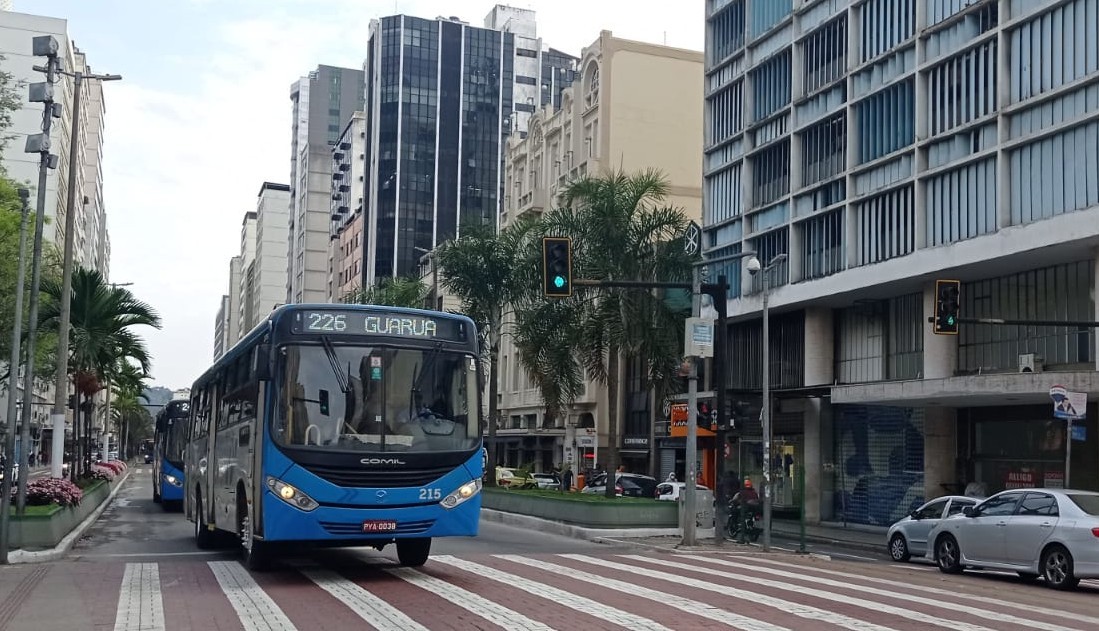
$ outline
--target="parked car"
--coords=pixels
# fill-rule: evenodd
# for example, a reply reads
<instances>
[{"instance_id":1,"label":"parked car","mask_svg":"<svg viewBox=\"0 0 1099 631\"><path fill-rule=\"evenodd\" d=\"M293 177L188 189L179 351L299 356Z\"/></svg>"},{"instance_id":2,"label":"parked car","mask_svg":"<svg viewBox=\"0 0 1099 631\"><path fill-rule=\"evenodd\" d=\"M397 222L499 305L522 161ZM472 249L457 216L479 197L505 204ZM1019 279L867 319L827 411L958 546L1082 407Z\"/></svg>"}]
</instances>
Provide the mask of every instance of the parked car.
<instances>
[{"instance_id":1,"label":"parked car","mask_svg":"<svg viewBox=\"0 0 1099 631\"><path fill-rule=\"evenodd\" d=\"M616 495L621 496L654 498L657 482L653 477L638 474L624 473L616 473ZM602 474L593 478L591 483L585 486L582 492L592 494L601 494L606 492L607 474Z\"/></svg>"},{"instance_id":2,"label":"parked car","mask_svg":"<svg viewBox=\"0 0 1099 631\"><path fill-rule=\"evenodd\" d=\"M963 512L963 507L976 505L979 500L971 497L951 495L931 500L891 526L886 535L887 549L892 560L898 562L907 562L911 556L923 557L927 551L928 534L943 519Z\"/></svg>"},{"instance_id":3,"label":"parked car","mask_svg":"<svg viewBox=\"0 0 1099 631\"><path fill-rule=\"evenodd\" d=\"M1033 580L1042 577L1048 586L1058 589L1072 589L1084 578L1099 578L1099 493L1089 491L1049 489L1011 489L998 493L972 507L964 507L962 514L943 519L927 536L931 544L925 555L945 573L962 573L966 568L1015 571L1022 579Z\"/></svg>"},{"instance_id":4,"label":"parked car","mask_svg":"<svg viewBox=\"0 0 1099 631\"><path fill-rule=\"evenodd\" d=\"M537 487L537 482L533 477L516 469L501 467L496 467L496 476L497 486L508 488L533 488Z\"/></svg>"},{"instance_id":5,"label":"parked car","mask_svg":"<svg viewBox=\"0 0 1099 631\"><path fill-rule=\"evenodd\" d=\"M686 487L686 482L664 482L656 485L655 495L655 499L663 501L678 501L682 495ZM696 489L700 491L709 491L708 487L701 485L696 485Z\"/></svg>"},{"instance_id":6,"label":"parked car","mask_svg":"<svg viewBox=\"0 0 1099 631\"><path fill-rule=\"evenodd\" d=\"M561 489L561 479L556 473L533 473L532 476L536 483L538 489Z\"/></svg>"}]
</instances>

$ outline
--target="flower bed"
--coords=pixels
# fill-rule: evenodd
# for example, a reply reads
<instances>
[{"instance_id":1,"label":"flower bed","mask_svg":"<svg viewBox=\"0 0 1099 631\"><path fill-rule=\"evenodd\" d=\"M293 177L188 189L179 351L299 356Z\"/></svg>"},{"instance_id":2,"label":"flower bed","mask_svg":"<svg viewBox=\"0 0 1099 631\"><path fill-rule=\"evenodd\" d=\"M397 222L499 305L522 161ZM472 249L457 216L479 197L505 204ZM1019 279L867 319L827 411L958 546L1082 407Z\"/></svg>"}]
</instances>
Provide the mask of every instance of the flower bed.
<instances>
[{"instance_id":1,"label":"flower bed","mask_svg":"<svg viewBox=\"0 0 1099 631\"><path fill-rule=\"evenodd\" d=\"M83 489L66 480L50 478L36 480L28 484L28 509L22 517L12 514L10 544L12 549L37 550L53 548L108 499L113 489L121 483L124 476L117 476L113 481L97 478L80 480ZM35 494L30 493L32 488L38 488ZM73 500L78 494L80 499ZM63 506L60 501L67 502Z\"/></svg>"},{"instance_id":2,"label":"flower bed","mask_svg":"<svg viewBox=\"0 0 1099 631\"><path fill-rule=\"evenodd\" d=\"M40 506L54 504L64 507L74 507L79 505L84 492L76 485L70 481L62 478L39 478L28 482L26 490L26 501L28 505ZM12 488L11 501L15 501L17 489Z\"/></svg>"}]
</instances>

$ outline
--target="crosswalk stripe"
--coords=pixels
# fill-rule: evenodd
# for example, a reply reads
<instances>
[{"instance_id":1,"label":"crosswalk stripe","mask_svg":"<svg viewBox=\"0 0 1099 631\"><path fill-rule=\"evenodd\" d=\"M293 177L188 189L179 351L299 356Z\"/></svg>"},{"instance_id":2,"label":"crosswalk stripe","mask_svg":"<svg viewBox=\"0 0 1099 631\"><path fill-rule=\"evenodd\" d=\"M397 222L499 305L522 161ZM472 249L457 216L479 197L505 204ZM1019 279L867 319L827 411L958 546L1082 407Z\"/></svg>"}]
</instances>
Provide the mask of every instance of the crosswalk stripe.
<instances>
[{"instance_id":1,"label":"crosswalk stripe","mask_svg":"<svg viewBox=\"0 0 1099 631\"><path fill-rule=\"evenodd\" d=\"M382 569L388 573L425 590L448 601L505 629L531 631L554 631L553 628L506 607L467 590L454 586L448 582L406 567Z\"/></svg>"},{"instance_id":2,"label":"crosswalk stripe","mask_svg":"<svg viewBox=\"0 0 1099 631\"><path fill-rule=\"evenodd\" d=\"M504 572L488 566L447 555L432 556L432 561L446 564L550 600L557 604L630 629L643 629L651 631L671 631L671 629L652 620L557 588L510 573Z\"/></svg>"},{"instance_id":3,"label":"crosswalk stripe","mask_svg":"<svg viewBox=\"0 0 1099 631\"><path fill-rule=\"evenodd\" d=\"M722 610L706 603L676 596L672 594L581 571L560 565L526 558L516 555L497 555L498 558L546 571L550 571L574 580L580 580L637 597L646 598L687 613L726 624L735 628L754 631L781 631L786 628Z\"/></svg>"},{"instance_id":4,"label":"crosswalk stripe","mask_svg":"<svg viewBox=\"0 0 1099 631\"><path fill-rule=\"evenodd\" d=\"M428 629L385 601L372 594L357 584L333 571L314 569L302 569L301 572L320 587L348 607L361 618L379 631L428 631Z\"/></svg>"},{"instance_id":5,"label":"crosswalk stripe","mask_svg":"<svg viewBox=\"0 0 1099 631\"><path fill-rule=\"evenodd\" d=\"M159 572L157 563L127 563L122 580L116 612L114 631L165 631L165 624Z\"/></svg>"},{"instance_id":6,"label":"crosswalk stripe","mask_svg":"<svg viewBox=\"0 0 1099 631\"><path fill-rule=\"evenodd\" d=\"M709 582L638 566L618 563L609 560L575 554L566 554L561 556L588 564L634 573L640 573L649 577L724 595L772 607L799 617L828 623L859 631L893 631L889 627L861 620L842 614L780 598L723 585L714 585Z\"/></svg>"},{"instance_id":7,"label":"crosswalk stripe","mask_svg":"<svg viewBox=\"0 0 1099 631\"><path fill-rule=\"evenodd\" d=\"M817 567L808 568L804 566L768 558L756 557L754 561L777 567L789 568L803 573L808 572L850 580L869 580L878 585L883 585L940 596L954 598L1002 607L1022 609L1032 613L1069 619L1075 622L1087 623L1099 628L1099 618L1030 604L1019 603L990 597L964 593L957 591L875 577L871 579L867 577L852 573ZM700 555L688 555L704 561L708 559Z\"/></svg>"},{"instance_id":8,"label":"crosswalk stripe","mask_svg":"<svg viewBox=\"0 0 1099 631\"><path fill-rule=\"evenodd\" d=\"M1071 631L1073 628L1036 620L1014 616L1001 610L993 611L952 602L948 608L953 612L965 613L982 618L1010 623L1047 631ZM814 584L842 588L852 588L851 583L819 577L807 578L805 574L751 565L718 559L700 558L700 560L711 564L747 570L790 579L812 580ZM910 602L937 607L944 607L943 601L902 592L886 590L867 585L860 585L856 588L863 593L889 597ZM941 625L953 629L961 623L952 623L944 621Z\"/></svg>"},{"instance_id":9,"label":"crosswalk stripe","mask_svg":"<svg viewBox=\"0 0 1099 631\"><path fill-rule=\"evenodd\" d=\"M219 585L237 614L246 631L296 631L296 627L279 607L254 580L248 572L237 561L212 561L208 563Z\"/></svg>"}]
</instances>

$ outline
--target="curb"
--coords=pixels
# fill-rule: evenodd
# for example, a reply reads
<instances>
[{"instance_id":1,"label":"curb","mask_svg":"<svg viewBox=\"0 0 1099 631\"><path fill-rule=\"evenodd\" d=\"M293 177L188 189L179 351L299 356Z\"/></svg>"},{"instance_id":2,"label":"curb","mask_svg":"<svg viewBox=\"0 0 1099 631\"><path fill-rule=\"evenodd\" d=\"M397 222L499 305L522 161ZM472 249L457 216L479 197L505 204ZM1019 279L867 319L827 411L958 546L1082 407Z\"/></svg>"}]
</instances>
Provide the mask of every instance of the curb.
<instances>
[{"instance_id":1,"label":"curb","mask_svg":"<svg viewBox=\"0 0 1099 631\"><path fill-rule=\"evenodd\" d=\"M616 529L584 527L521 514L482 508L480 517L486 521L524 527L569 537L597 542L601 539L626 539L665 536L681 536L680 528L626 528ZM698 537L712 537L712 530L698 529Z\"/></svg>"},{"instance_id":2,"label":"curb","mask_svg":"<svg viewBox=\"0 0 1099 631\"><path fill-rule=\"evenodd\" d=\"M818 535L812 535L806 534L805 538L806 542L830 545L842 548L856 549L862 551L882 553L886 547L884 543L880 544L874 544L866 542L839 539ZM799 533L782 530L773 530L772 537L777 536L783 539L796 542L800 537Z\"/></svg>"},{"instance_id":3,"label":"curb","mask_svg":"<svg viewBox=\"0 0 1099 631\"><path fill-rule=\"evenodd\" d=\"M125 475L108 496L91 514L67 535L52 549L32 551L26 551L21 549L9 551L8 564L25 563L38 563L58 560L66 554L72 546L97 519L112 502L115 496L119 492L130 475L132 469L127 465Z\"/></svg>"}]
</instances>

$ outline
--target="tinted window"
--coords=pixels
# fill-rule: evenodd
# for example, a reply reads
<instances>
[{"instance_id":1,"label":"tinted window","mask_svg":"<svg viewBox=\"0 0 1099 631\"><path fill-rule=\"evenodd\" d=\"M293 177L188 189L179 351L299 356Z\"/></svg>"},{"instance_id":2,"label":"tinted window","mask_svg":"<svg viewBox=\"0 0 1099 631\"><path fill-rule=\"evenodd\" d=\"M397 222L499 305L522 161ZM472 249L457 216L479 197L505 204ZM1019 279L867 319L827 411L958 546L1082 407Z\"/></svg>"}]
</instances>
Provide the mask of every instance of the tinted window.
<instances>
[{"instance_id":1,"label":"tinted window","mask_svg":"<svg viewBox=\"0 0 1099 631\"><path fill-rule=\"evenodd\" d=\"M951 503L946 516L950 516L958 514L963 512L964 507L969 506L973 506L976 502L955 499Z\"/></svg>"},{"instance_id":2,"label":"tinted window","mask_svg":"<svg viewBox=\"0 0 1099 631\"><path fill-rule=\"evenodd\" d=\"M921 509L919 514L921 519L937 519L941 517L943 511L948 501L944 499L935 501Z\"/></svg>"},{"instance_id":3,"label":"tinted window","mask_svg":"<svg viewBox=\"0 0 1099 631\"><path fill-rule=\"evenodd\" d=\"M1042 516L1057 516L1058 514L1056 499L1050 495L1033 493L1029 493L1021 504L1018 513L1019 515Z\"/></svg>"},{"instance_id":4,"label":"tinted window","mask_svg":"<svg viewBox=\"0 0 1099 631\"><path fill-rule=\"evenodd\" d=\"M989 499L980 505L980 516L1008 516L1014 513L1017 504L1021 496L1019 493L1006 493Z\"/></svg>"},{"instance_id":5,"label":"tinted window","mask_svg":"<svg viewBox=\"0 0 1099 631\"><path fill-rule=\"evenodd\" d=\"M1099 516L1099 496L1093 495L1069 494L1069 499L1088 515Z\"/></svg>"}]
</instances>

